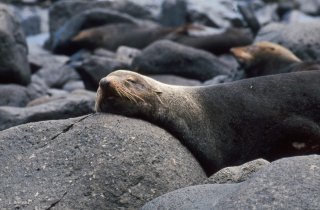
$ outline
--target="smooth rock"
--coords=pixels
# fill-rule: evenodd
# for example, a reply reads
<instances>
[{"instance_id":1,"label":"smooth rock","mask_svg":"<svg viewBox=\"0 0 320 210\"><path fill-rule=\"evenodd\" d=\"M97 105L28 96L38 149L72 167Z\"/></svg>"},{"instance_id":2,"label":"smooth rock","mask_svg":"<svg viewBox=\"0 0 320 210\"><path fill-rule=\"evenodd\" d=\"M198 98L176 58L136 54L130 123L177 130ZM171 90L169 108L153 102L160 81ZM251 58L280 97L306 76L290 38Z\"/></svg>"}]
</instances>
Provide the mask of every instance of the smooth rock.
<instances>
[{"instance_id":1,"label":"smooth rock","mask_svg":"<svg viewBox=\"0 0 320 210\"><path fill-rule=\"evenodd\" d=\"M0 209L26 208L35 209L48 209L52 208L61 209L137 209L153 198L170 191L193 184L202 180L206 177L200 166L191 154L179 141L163 130L145 121L113 115L101 114L96 114L63 120L40 122L23 125L0 132L0 166L1 187L0 196L1 200Z\"/></svg>"},{"instance_id":2,"label":"smooth rock","mask_svg":"<svg viewBox=\"0 0 320 210\"><path fill-rule=\"evenodd\" d=\"M196 79L202 81L210 79L220 74L226 74L228 70L227 66L223 63L215 56L207 52L182 45L166 40L160 40L150 45L142 51L141 55L137 56L133 61L131 69L143 74L172 74L188 78Z\"/></svg>"},{"instance_id":3,"label":"smooth rock","mask_svg":"<svg viewBox=\"0 0 320 210\"><path fill-rule=\"evenodd\" d=\"M95 96L94 92L87 93L83 91L76 91L69 94L65 95L49 97L44 100L40 100L36 105L23 108L19 107L1 106L0 109L0 130L2 130L18 125L24 124L30 122L34 122L46 120L59 119L65 119L79 116L90 113L94 112Z\"/></svg>"},{"instance_id":4,"label":"smooth rock","mask_svg":"<svg viewBox=\"0 0 320 210\"><path fill-rule=\"evenodd\" d=\"M219 184L201 185L193 186L181 189L168 193L153 200L142 207L142 210L157 209L181 209L200 209L204 210L215 209L302 209L320 209L320 197L318 196L320 192L319 184L320 184L320 155L311 155L309 156L300 156L281 159L271 163L263 168L246 181L241 183L233 184Z\"/></svg>"},{"instance_id":5,"label":"smooth rock","mask_svg":"<svg viewBox=\"0 0 320 210\"><path fill-rule=\"evenodd\" d=\"M320 21L320 18L318 17L314 17L306 14L298 10L293 10L287 13L283 16L283 21L286 23L292 24L299 23L318 22Z\"/></svg>"},{"instance_id":6,"label":"smooth rock","mask_svg":"<svg viewBox=\"0 0 320 210\"><path fill-rule=\"evenodd\" d=\"M0 60L0 83L15 83L27 86L31 80L31 72L28 64L27 57L28 50L25 38L21 27L19 23L15 17L13 13L8 7L3 4L0 4Z\"/></svg>"},{"instance_id":7,"label":"smooth rock","mask_svg":"<svg viewBox=\"0 0 320 210\"><path fill-rule=\"evenodd\" d=\"M70 81L66 83L65 83L63 87L63 90L65 90L69 92L79 89L85 89L85 87L83 81Z\"/></svg>"},{"instance_id":8,"label":"smooth rock","mask_svg":"<svg viewBox=\"0 0 320 210\"><path fill-rule=\"evenodd\" d=\"M79 80L80 78L79 74L77 72L74 68L69 65L58 66L52 65L54 66L46 66L38 71L36 75L43 79L48 86L51 87L57 88L61 88L69 81L75 80Z\"/></svg>"}]
</instances>

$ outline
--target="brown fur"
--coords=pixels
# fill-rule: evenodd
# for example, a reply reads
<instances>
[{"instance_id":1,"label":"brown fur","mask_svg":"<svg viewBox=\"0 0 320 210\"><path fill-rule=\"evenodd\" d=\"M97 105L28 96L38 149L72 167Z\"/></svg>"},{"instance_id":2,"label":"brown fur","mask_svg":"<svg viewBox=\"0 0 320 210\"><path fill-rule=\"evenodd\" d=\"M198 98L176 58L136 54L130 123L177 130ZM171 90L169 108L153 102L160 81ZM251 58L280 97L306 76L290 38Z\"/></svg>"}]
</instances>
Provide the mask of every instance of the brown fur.
<instances>
[{"instance_id":1,"label":"brown fur","mask_svg":"<svg viewBox=\"0 0 320 210\"><path fill-rule=\"evenodd\" d=\"M260 76L272 74L283 73L281 70L293 64L303 62L289 50L282 46L274 43L268 42L259 42L252 45L241 47L232 48L231 52L240 63L243 64L248 77Z\"/></svg>"}]
</instances>

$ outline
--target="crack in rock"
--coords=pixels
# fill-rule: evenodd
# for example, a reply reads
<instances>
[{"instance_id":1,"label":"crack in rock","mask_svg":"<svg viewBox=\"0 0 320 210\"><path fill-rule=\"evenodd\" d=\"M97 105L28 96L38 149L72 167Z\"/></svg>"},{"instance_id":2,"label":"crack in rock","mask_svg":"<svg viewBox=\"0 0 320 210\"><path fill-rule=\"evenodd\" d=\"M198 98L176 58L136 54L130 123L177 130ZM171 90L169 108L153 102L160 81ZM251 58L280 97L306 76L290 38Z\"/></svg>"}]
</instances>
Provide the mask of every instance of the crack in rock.
<instances>
[{"instance_id":1,"label":"crack in rock","mask_svg":"<svg viewBox=\"0 0 320 210\"><path fill-rule=\"evenodd\" d=\"M60 199L59 199L53 203L47 208L45 209L48 210L49 210L56 206L65 196L67 193L68 192L65 192Z\"/></svg>"}]
</instances>

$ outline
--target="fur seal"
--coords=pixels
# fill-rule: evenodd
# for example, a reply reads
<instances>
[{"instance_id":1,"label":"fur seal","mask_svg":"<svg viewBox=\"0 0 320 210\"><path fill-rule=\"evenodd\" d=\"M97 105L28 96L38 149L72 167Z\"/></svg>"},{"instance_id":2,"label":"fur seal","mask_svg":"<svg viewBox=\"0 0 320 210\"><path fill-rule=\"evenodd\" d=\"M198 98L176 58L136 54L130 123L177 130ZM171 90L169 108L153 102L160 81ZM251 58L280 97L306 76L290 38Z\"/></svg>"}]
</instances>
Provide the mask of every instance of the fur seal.
<instances>
[{"instance_id":1,"label":"fur seal","mask_svg":"<svg viewBox=\"0 0 320 210\"><path fill-rule=\"evenodd\" d=\"M258 158L263 158L270 161L287 156L316 153L320 154L320 71L305 71L252 78L219 85L190 87L169 85L158 82L146 76L130 71L118 70L101 79L98 88L95 107L97 112L106 112L144 119L165 128L174 135L194 154L209 175L224 167L240 164Z\"/></svg>"},{"instance_id":2,"label":"fur seal","mask_svg":"<svg viewBox=\"0 0 320 210\"><path fill-rule=\"evenodd\" d=\"M166 36L171 37L171 33L177 35L175 36L180 36L180 34L185 34L190 29L198 28L190 24L177 27L151 26L140 26L135 24L127 23L116 23L114 24L108 24L103 26L86 29L81 31L76 35L72 39L72 44L77 46L79 48L85 48L91 50L100 47L110 50L115 51L120 46L127 46L135 48L141 49L147 46L153 42L160 39L165 39Z\"/></svg>"},{"instance_id":3,"label":"fur seal","mask_svg":"<svg viewBox=\"0 0 320 210\"><path fill-rule=\"evenodd\" d=\"M216 55L224 54L225 53L229 53L230 49L234 47L248 45L253 42L253 36L251 32L246 29L240 28L228 28L222 33L216 34L197 37L189 36L182 33L175 34L173 33L167 38L178 43L181 44L210 52ZM195 29L199 30L200 26Z\"/></svg>"},{"instance_id":4,"label":"fur seal","mask_svg":"<svg viewBox=\"0 0 320 210\"><path fill-rule=\"evenodd\" d=\"M231 51L232 53L239 62L239 63L243 65L248 77L260 76L273 74L291 72L296 71L292 65L301 63L302 61L288 49L280 45L274 43L268 42L259 42L252 45L241 47L232 48ZM292 66L291 69L287 67Z\"/></svg>"}]
</instances>

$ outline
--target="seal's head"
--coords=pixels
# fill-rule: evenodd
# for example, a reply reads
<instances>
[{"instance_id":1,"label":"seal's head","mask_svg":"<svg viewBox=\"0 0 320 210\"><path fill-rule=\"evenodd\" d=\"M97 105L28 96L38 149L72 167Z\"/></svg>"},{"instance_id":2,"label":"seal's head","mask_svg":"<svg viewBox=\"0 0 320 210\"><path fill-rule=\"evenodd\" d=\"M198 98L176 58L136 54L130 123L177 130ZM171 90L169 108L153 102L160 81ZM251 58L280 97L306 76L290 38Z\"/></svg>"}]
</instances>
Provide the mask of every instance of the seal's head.
<instances>
[{"instance_id":1,"label":"seal's head","mask_svg":"<svg viewBox=\"0 0 320 210\"><path fill-rule=\"evenodd\" d=\"M262 62L265 63L277 61L282 62L301 62L301 60L297 57L289 50L281 45L270 42L265 41L263 42L258 42L252 45L250 45L242 47L236 47L231 49L231 52L239 62L239 63L243 64L246 68L250 68L252 66Z\"/></svg>"},{"instance_id":2,"label":"seal's head","mask_svg":"<svg viewBox=\"0 0 320 210\"><path fill-rule=\"evenodd\" d=\"M122 70L118 70L111 73L105 77L101 79L99 83L99 87L97 91L96 103L95 108L97 112L106 112L119 114L123 114L129 116L135 116L143 114L149 114L153 112L157 109L159 103L161 103L161 98L160 96L162 92L159 88L162 84L152 79L136 73L130 71Z\"/></svg>"}]
</instances>

